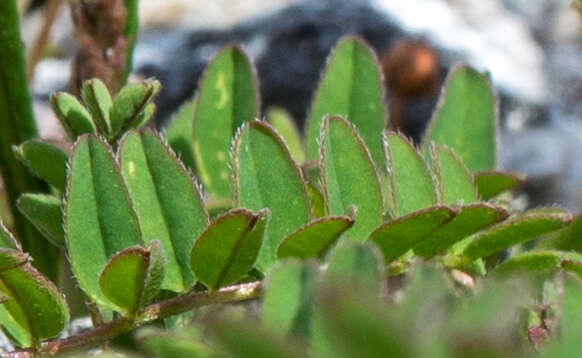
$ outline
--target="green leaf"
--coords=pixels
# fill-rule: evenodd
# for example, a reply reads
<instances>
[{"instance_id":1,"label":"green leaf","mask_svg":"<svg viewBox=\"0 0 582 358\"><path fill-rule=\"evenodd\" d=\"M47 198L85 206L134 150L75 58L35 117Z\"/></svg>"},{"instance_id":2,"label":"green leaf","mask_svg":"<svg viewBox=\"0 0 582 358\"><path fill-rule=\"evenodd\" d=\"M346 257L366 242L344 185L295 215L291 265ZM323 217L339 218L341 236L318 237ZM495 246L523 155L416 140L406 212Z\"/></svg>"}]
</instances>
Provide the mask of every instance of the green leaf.
<instances>
[{"instance_id":1,"label":"green leaf","mask_svg":"<svg viewBox=\"0 0 582 358\"><path fill-rule=\"evenodd\" d=\"M319 146L318 141L322 124L323 117L327 115L341 115L355 125L360 135L368 148L376 166L382 169L385 159L382 151L381 138L382 132L386 126L387 111L384 102L384 90L381 70L376 55L369 45L360 38L349 36L340 40L327 61L327 65L312 103L307 125L306 145L307 149L307 159L316 160L319 156Z\"/></svg>"},{"instance_id":2,"label":"green leaf","mask_svg":"<svg viewBox=\"0 0 582 358\"><path fill-rule=\"evenodd\" d=\"M391 262L402 255L454 218L455 212L449 208L444 206L433 206L412 213L387 222L378 227L370 236L370 240L377 244L382 252L387 263Z\"/></svg>"},{"instance_id":3,"label":"green leaf","mask_svg":"<svg viewBox=\"0 0 582 358\"><path fill-rule=\"evenodd\" d=\"M322 258L330 247L337 241L343 232L350 228L354 223L354 219L346 216L338 216L334 217L326 217L315 220L300 228L284 239L277 251L278 258L291 257L297 257L303 259L311 257Z\"/></svg>"},{"instance_id":4,"label":"green leaf","mask_svg":"<svg viewBox=\"0 0 582 358\"><path fill-rule=\"evenodd\" d=\"M0 305L0 324L5 332L20 346L38 345L42 339L56 336L62 331L69 319L68 307L64 298L53 284L35 270L28 262L28 255L21 252L10 232L0 223L0 276L0 293L7 297L7 301Z\"/></svg>"},{"instance_id":5,"label":"green leaf","mask_svg":"<svg viewBox=\"0 0 582 358\"><path fill-rule=\"evenodd\" d=\"M494 268L490 274L494 277L513 277L520 274L524 277L530 278L533 276L549 278L556 274L561 268L562 257L563 253L555 251L540 251L536 250L512 257Z\"/></svg>"},{"instance_id":6,"label":"green leaf","mask_svg":"<svg viewBox=\"0 0 582 358\"><path fill-rule=\"evenodd\" d=\"M52 109L65 131L72 140L83 134L96 134L96 128L91 116L87 110L73 95L62 92L59 92L51 94L50 101Z\"/></svg>"},{"instance_id":7,"label":"green leaf","mask_svg":"<svg viewBox=\"0 0 582 358\"><path fill-rule=\"evenodd\" d=\"M440 203L448 205L471 204L477 200L477 192L473 180L473 176L457 155L449 148L445 146L435 145L432 150L436 169Z\"/></svg>"},{"instance_id":8,"label":"green leaf","mask_svg":"<svg viewBox=\"0 0 582 358\"><path fill-rule=\"evenodd\" d=\"M321 137L321 154L320 159L321 177L323 184L324 196L328 214L335 215L344 215L353 204L357 211L357 220L347 234L350 238L361 242L367 239L369 234L382 222L383 206L378 175L375 166L365 145L358 135L355 129L345 120L340 117L326 117L323 122Z\"/></svg>"},{"instance_id":9,"label":"green leaf","mask_svg":"<svg viewBox=\"0 0 582 358\"><path fill-rule=\"evenodd\" d=\"M254 265L263 241L267 217L267 211L261 211L256 215L245 209L233 209L215 220L202 234L197 240L190 254L190 262L192 269L200 281L210 289L215 291L222 287L235 282L242 278Z\"/></svg>"},{"instance_id":10,"label":"green leaf","mask_svg":"<svg viewBox=\"0 0 582 358\"><path fill-rule=\"evenodd\" d=\"M305 161L305 155L298 128L290 114L284 110L279 108L270 108L267 112L266 116L267 120L271 125L285 141L290 153L296 162L301 163Z\"/></svg>"},{"instance_id":11,"label":"green leaf","mask_svg":"<svg viewBox=\"0 0 582 358\"><path fill-rule=\"evenodd\" d=\"M518 175L510 172L495 171L483 171L474 174L474 181L480 198L484 200L488 200L506 191L513 190L522 184L524 179Z\"/></svg>"},{"instance_id":12,"label":"green leaf","mask_svg":"<svg viewBox=\"0 0 582 358\"><path fill-rule=\"evenodd\" d=\"M560 329L561 339L561 343L566 346L570 344L580 343L580 333L582 330L582 281L574 276L565 275L564 288Z\"/></svg>"},{"instance_id":13,"label":"green leaf","mask_svg":"<svg viewBox=\"0 0 582 358\"><path fill-rule=\"evenodd\" d=\"M384 260L380 252L376 246L370 243L349 243L339 246L333 251L329 260L329 265L325 275L326 280L340 284L344 287L348 284L354 287L363 289L361 292L370 292L377 294L380 288L380 283L384 276Z\"/></svg>"},{"instance_id":14,"label":"green leaf","mask_svg":"<svg viewBox=\"0 0 582 358\"><path fill-rule=\"evenodd\" d=\"M165 358L171 358L190 357L201 358L220 357L214 350L200 340L194 338L184 333L171 333L157 329L155 330L149 329L145 332L141 331L138 332L138 339L140 344L144 350L156 357Z\"/></svg>"},{"instance_id":15,"label":"green leaf","mask_svg":"<svg viewBox=\"0 0 582 358\"><path fill-rule=\"evenodd\" d=\"M537 238L541 235L565 226L571 219L571 215L553 210L548 212L541 210L532 210L521 215L500 223L485 231L476 235L473 240L464 250L462 255L472 261L478 258L485 257L509 247L521 243Z\"/></svg>"},{"instance_id":16,"label":"green leaf","mask_svg":"<svg viewBox=\"0 0 582 358\"><path fill-rule=\"evenodd\" d=\"M434 141L438 144L447 145L457 153L468 168L472 171L493 169L496 165L496 148L498 120L496 106L496 100L488 77L467 66L463 65L453 69L446 80L442 90L436 110L431 120L423 141L423 152L428 154L430 143Z\"/></svg>"},{"instance_id":17,"label":"green leaf","mask_svg":"<svg viewBox=\"0 0 582 358\"><path fill-rule=\"evenodd\" d=\"M109 91L103 82L99 78L94 78L84 82L81 89L81 96L95 124L99 130L100 134L110 133L111 127L109 111L113 103Z\"/></svg>"},{"instance_id":18,"label":"green leaf","mask_svg":"<svg viewBox=\"0 0 582 358\"><path fill-rule=\"evenodd\" d=\"M283 336L292 335L307 338L311 331L313 316L313 302L315 294L318 272L318 266L312 261L301 262L294 259L289 259L279 266L272 270L267 280L263 303L263 325L269 331L278 333Z\"/></svg>"},{"instance_id":19,"label":"green leaf","mask_svg":"<svg viewBox=\"0 0 582 358\"><path fill-rule=\"evenodd\" d=\"M39 194L32 194L28 193L22 195L17 202L18 208L27 218L50 242L59 247L65 247L65 236L63 226L63 221L62 204L61 199L51 195Z\"/></svg>"},{"instance_id":20,"label":"green leaf","mask_svg":"<svg viewBox=\"0 0 582 358\"><path fill-rule=\"evenodd\" d=\"M57 147L39 140L30 140L12 148L17 158L33 172L38 177L45 180L50 184L54 186L60 191L64 191L66 186L66 164L68 157L61 149Z\"/></svg>"},{"instance_id":21,"label":"green leaf","mask_svg":"<svg viewBox=\"0 0 582 358\"><path fill-rule=\"evenodd\" d=\"M170 146L176 153L184 164L191 170L195 168L195 163L192 142L193 144L193 120L196 107L196 101L190 100L185 103L177 112L170 121L170 122L165 131L165 136Z\"/></svg>"},{"instance_id":22,"label":"green leaf","mask_svg":"<svg viewBox=\"0 0 582 358\"><path fill-rule=\"evenodd\" d=\"M111 127L110 134L114 137L144 121L144 118L140 117L144 112L153 99L159 92L161 85L157 80L150 79L139 83L128 85L122 88L115 98L109 111L109 115ZM149 115L145 115L145 120L149 119ZM150 107L150 113L154 107Z\"/></svg>"},{"instance_id":23,"label":"green leaf","mask_svg":"<svg viewBox=\"0 0 582 358\"><path fill-rule=\"evenodd\" d=\"M256 211L267 208L271 211L271 217L266 238L258 258L258 267L264 271L270 267L276 260L276 251L283 239L294 231L308 222L310 218L310 204L305 183L301 172L291 157L283 141L266 122L259 121L250 121L245 124L237 135L233 144L233 165L234 187L236 206Z\"/></svg>"},{"instance_id":24,"label":"green leaf","mask_svg":"<svg viewBox=\"0 0 582 358\"><path fill-rule=\"evenodd\" d=\"M538 242L537 247L547 249L555 249L565 251L574 251L582 254L582 240L579 239L582 237L582 215L577 215L568 226L558 231L550 233L548 236Z\"/></svg>"},{"instance_id":25,"label":"green leaf","mask_svg":"<svg viewBox=\"0 0 582 358\"><path fill-rule=\"evenodd\" d=\"M388 160L389 181L390 187L389 191L392 197L392 201L391 205L393 216L396 217L408 214L437 203L437 196L434 182L426 164L420 154L416 149L413 144L400 134L392 133L385 133L383 139Z\"/></svg>"},{"instance_id":26,"label":"green leaf","mask_svg":"<svg viewBox=\"0 0 582 358\"><path fill-rule=\"evenodd\" d=\"M317 218L321 218L325 216L325 204L323 196L320 191L313 186L314 185L307 183L307 187L312 207L313 216Z\"/></svg>"},{"instance_id":27,"label":"green leaf","mask_svg":"<svg viewBox=\"0 0 582 358\"><path fill-rule=\"evenodd\" d=\"M504 208L484 203L478 203L459 207L456 215L451 221L434 232L414 247L414 253L425 258L430 258L446 250L456 243L485 228L507 218L509 214Z\"/></svg>"},{"instance_id":28,"label":"green leaf","mask_svg":"<svg viewBox=\"0 0 582 358\"><path fill-rule=\"evenodd\" d=\"M259 117L259 102L258 81L256 77L255 70L247 56L240 47L233 45L222 48L208 66L202 78L197 95L197 103L193 125L193 141L195 162L200 178L212 199L232 199L232 179L230 175L229 151L235 131L245 122Z\"/></svg>"},{"instance_id":29,"label":"green leaf","mask_svg":"<svg viewBox=\"0 0 582 358\"><path fill-rule=\"evenodd\" d=\"M195 279L191 272L189 255L195 240L205 228L208 222L208 215L197 187L189 172L156 134L150 131L138 132L131 131L120 141L118 155L120 160L122 172L132 199L144 240L147 244L154 239L160 240L167 256L168 268L163 288L177 292L187 291L193 284Z\"/></svg>"},{"instance_id":30,"label":"green leaf","mask_svg":"<svg viewBox=\"0 0 582 358\"><path fill-rule=\"evenodd\" d=\"M148 249L138 246L134 246L123 250L112 256L100 275L99 281L99 285L103 293L120 311L129 316L133 315L137 309L149 303L159 291L166 271L166 261L162 246L159 241L153 240Z\"/></svg>"},{"instance_id":31,"label":"green leaf","mask_svg":"<svg viewBox=\"0 0 582 358\"><path fill-rule=\"evenodd\" d=\"M110 148L100 139L94 136L84 135L77 140L70 158L68 184L64 213L65 237L72 270L80 286L93 301L108 307L110 302L102 295L98 282L100 273L112 255L128 247L140 245L142 241L136 215L132 207L130 198Z\"/></svg>"}]
</instances>

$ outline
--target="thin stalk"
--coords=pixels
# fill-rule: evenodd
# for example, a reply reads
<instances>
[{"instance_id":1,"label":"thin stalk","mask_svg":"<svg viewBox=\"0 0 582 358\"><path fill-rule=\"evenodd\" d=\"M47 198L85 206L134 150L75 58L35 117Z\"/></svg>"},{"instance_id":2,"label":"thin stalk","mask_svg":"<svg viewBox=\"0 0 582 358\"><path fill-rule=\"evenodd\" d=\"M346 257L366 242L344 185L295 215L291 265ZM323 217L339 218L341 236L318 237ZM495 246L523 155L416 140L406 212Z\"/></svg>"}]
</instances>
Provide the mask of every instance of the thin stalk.
<instances>
[{"instance_id":1,"label":"thin stalk","mask_svg":"<svg viewBox=\"0 0 582 358\"><path fill-rule=\"evenodd\" d=\"M110 340L135 328L148 323L174 315L185 312L197 307L223 303L244 301L258 298L262 291L262 284L259 280L254 282L236 285L224 288L215 292L196 292L179 296L146 306L137 312L133 321L125 317L119 318L91 330L67 338L51 340L44 343L38 351L27 349L5 353L0 357L13 358L31 358L37 356L49 357L89 348Z\"/></svg>"},{"instance_id":2,"label":"thin stalk","mask_svg":"<svg viewBox=\"0 0 582 358\"><path fill-rule=\"evenodd\" d=\"M133 54L139 28L139 18L138 14L139 6L139 0L124 0L125 9L126 13L126 24L124 32L124 36L126 40L126 56L125 71L124 69L122 84L125 84L132 70Z\"/></svg>"},{"instance_id":3,"label":"thin stalk","mask_svg":"<svg viewBox=\"0 0 582 358\"><path fill-rule=\"evenodd\" d=\"M12 146L37 136L37 130L34 119L31 100L27 84L24 55L21 40L16 0L0 0L0 7L0 169L9 206L13 221L13 227L25 251L31 254L34 259L33 265L53 281L56 279L58 270L58 252L56 248L48 243L18 210L15 203L22 193L29 192L38 192L46 189L41 182L33 178L25 167L17 161L12 152Z\"/></svg>"}]
</instances>

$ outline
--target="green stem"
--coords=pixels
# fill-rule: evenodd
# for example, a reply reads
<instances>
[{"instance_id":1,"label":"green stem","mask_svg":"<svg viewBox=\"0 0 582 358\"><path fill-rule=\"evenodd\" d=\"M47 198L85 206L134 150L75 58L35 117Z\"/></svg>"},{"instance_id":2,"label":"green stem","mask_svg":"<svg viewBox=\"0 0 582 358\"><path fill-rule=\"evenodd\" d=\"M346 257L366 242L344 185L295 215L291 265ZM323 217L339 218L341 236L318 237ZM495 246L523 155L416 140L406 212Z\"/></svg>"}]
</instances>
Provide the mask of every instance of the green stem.
<instances>
[{"instance_id":1,"label":"green stem","mask_svg":"<svg viewBox=\"0 0 582 358\"><path fill-rule=\"evenodd\" d=\"M58 269L58 251L46 241L18 210L15 203L22 193L46 190L42 183L31 176L26 168L15 159L11 146L19 144L38 135L34 119L31 100L27 85L25 63L23 49L21 42L18 14L16 0L0 0L0 7L0 169L9 206L13 220L13 226L25 251L31 254L34 259L33 265L49 278L55 281Z\"/></svg>"},{"instance_id":2,"label":"green stem","mask_svg":"<svg viewBox=\"0 0 582 358\"><path fill-rule=\"evenodd\" d=\"M139 4L139 0L124 0L125 7L126 13L126 24L124 32L124 36L126 40L126 60L125 69L123 75L122 85L126 83L132 69L133 54L137 37L139 26L139 18L138 14Z\"/></svg>"},{"instance_id":3,"label":"green stem","mask_svg":"<svg viewBox=\"0 0 582 358\"><path fill-rule=\"evenodd\" d=\"M88 331L63 339L57 339L45 342L39 351L28 349L1 354L3 358L31 358L37 355L45 357L89 348L112 339L122 334L129 332L134 328L157 320L188 311L194 308L208 305L231 302L239 302L258 298L262 294L262 282L256 281L248 283L227 287L215 292L197 292L179 296L144 307L137 312L133 321L125 317L119 318L108 323L94 328Z\"/></svg>"}]
</instances>

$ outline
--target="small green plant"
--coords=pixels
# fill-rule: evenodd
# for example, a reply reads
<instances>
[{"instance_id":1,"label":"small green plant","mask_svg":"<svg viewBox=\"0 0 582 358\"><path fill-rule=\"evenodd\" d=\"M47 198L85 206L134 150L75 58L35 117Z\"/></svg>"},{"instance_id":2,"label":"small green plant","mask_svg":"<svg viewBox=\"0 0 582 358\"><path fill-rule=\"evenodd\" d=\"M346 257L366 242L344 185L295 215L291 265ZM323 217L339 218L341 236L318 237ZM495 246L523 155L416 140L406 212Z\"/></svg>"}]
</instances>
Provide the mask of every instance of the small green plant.
<instances>
[{"instance_id":1,"label":"small green plant","mask_svg":"<svg viewBox=\"0 0 582 358\"><path fill-rule=\"evenodd\" d=\"M332 52L312 104L304 137L282 110L272 110L260 121L258 84L252 64L239 46L231 45L221 49L206 69L196 96L179 111L164 133L144 128L155 111L154 100L162 85L153 79L125 86L113 97L98 78L83 83L80 100L66 93L55 93L50 100L55 113L74 144L69 153L34 138L14 148L15 157L51 188L50 194L26 193L18 199L18 208L53 246L65 251L76 281L93 306L94 328L66 338L55 338L67 325L69 314L66 302L55 286L31 267L29 258L3 226L0 235L0 290L4 304L0 306L0 326L20 349L13 356L49 356L90 348L135 330L139 351L159 356L249 357L464 356L478 353L490 356L526 355L538 350L548 357L575 351L582 322L582 257L578 241L582 220L559 208L540 208L524 212L514 211L507 199L521 180L513 174L496 170L497 117L495 97L488 78L467 66L457 66L449 75L420 149L399 133L388 132L382 75L373 50L359 38L346 36ZM232 303L262 298L261 312ZM196 317L186 314L195 308L227 302L221 312L198 309ZM542 345L543 334L551 336L547 345Z\"/></svg>"}]
</instances>

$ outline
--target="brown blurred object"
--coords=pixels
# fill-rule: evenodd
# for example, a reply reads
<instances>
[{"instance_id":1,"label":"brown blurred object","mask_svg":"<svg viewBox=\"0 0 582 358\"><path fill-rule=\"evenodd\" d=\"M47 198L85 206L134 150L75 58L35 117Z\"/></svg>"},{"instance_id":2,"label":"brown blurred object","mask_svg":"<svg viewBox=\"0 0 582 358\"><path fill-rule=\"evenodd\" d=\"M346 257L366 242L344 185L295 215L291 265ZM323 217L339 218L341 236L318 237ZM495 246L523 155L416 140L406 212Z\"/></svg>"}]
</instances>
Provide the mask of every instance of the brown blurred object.
<instances>
[{"instance_id":1,"label":"brown blurred object","mask_svg":"<svg viewBox=\"0 0 582 358\"><path fill-rule=\"evenodd\" d=\"M581 18L582 18L582 0L573 0L571 6L577 11Z\"/></svg>"},{"instance_id":2,"label":"brown blurred object","mask_svg":"<svg viewBox=\"0 0 582 358\"><path fill-rule=\"evenodd\" d=\"M394 130L400 130L403 126L403 111L407 101L412 99L435 94L440 82L440 71L438 55L435 50L422 40L400 39L393 44L385 53L382 60L383 69L387 85L392 97L390 105L390 127Z\"/></svg>"},{"instance_id":3,"label":"brown blurred object","mask_svg":"<svg viewBox=\"0 0 582 358\"><path fill-rule=\"evenodd\" d=\"M95 77L101 79L112 93L117 93L121 86L125 64L126 50L126 41L124 37L125 19L125 9L123 0L94 0L89 2L82 0L71 0L71 14L75 25L79 48L72 65L72 71L70 83L70 91L77 95L83 81Z\"/></svg>"},{"instance_id":4,"label":"brown blurred object","mask_svg":"<svg viewBox=\"0 0 582 358\"><path fill-rule=\"evenodd\" d=\"M45 5L43 13L43 19L41 27L39 30L29 53L27 61L27 77L29 84L34 79L34 70L37 64L44 56L49 40L52 27L59 13L64 2L64 0L49 0Z\"/></svg>"}]
</instances>

